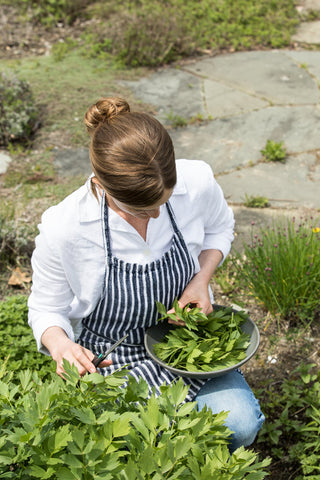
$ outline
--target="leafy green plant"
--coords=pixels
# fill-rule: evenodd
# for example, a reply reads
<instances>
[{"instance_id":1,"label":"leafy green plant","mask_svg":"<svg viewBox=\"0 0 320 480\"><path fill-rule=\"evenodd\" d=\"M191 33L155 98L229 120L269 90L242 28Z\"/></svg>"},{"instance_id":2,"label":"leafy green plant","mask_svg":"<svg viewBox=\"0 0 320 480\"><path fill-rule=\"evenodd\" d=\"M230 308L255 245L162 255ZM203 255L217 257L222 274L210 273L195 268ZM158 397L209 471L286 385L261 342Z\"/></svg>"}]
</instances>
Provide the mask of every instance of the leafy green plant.
<instances>
[{"instance_id":1,"label":"leafy green plant","mask_svg":"<svg viewBox=\"0 0 320 480\"><path fill-rule=\"evenodd\" d=\"M284 161L286 157L286 150L282 141L280 142L276 142L268 139L265 147L261 152L265 160L265 161L270 162L285 162Z\"/></svg>"},{"instance_id":2,"label":"leafy green plant","mask_svg":"<svg viewBox=\"0 0 320 480\"><path fill-rule=\"evenodd\" d=\"M320 426L320 373L316 371L314 364L302 364L287 377L280 386L272 384L264 388L259 397L262 404L262 408L268 419L263 426L259 434L258 443L262 450L270 454L281 463L289 462L296 473L295 480L314 480L318 477L320 461L320 444L319 440Z\"/></svg>"},{"instance_id":3,"label":"leafy green plant","mask_svg":"<svg viewBox=\"0 0 320 480\"><path fill-rule=\"evenodd\" d=\"M195 372L220 370L236 364L246 357L246 350L249 344L249 335L242 332L240 325L247 319L247 315L242 312L233 313L232 308L223 308L204 316L199 308L180 308L176 299L173 305L174 313L167 313L164 305L157 301L157 307L162 317L158 320L171 319L176 320L177 318L185 323L185 327L173 327L165 336L162 341L154 345L154 351L158 358L169 365L182 370Z\"/></svg>"},{"instance_id":4,"label":"leafy green plant","mask_svg":"<svg viewBox=\"0 0 320 480\"><path fill-rule=\"evenodd\" d=\"M286 218L275 221L272 227L260 228L257 233L254 225L252 226L251 243L243 245L244 255L238 252L236 256L238 262L239 278L242 288L259 301L273 314L277 314L284 318L302 322L314 320L319 314L320 282L320 257L319 253L320 239L319 219L307 218L293 219Z\"/></svg>"},{"instance_id":5,"label":"leafy green plant","mask_svg":"<svg viewBox=\"0 0 320 480\"><path fill-rule=\"evenodd\" d=\"M166 116L168 120L173 128L177 128L186 126L188 124L188 120L180 115L176 114L175 114L172 112L171 112Z\"/></svg>"},{"instance_id":6,"label":"leafy green plant","mask_svg":"<svg viewBox=\"0 0 320 480\"><path fill-rule=\"evenodd\" d=\"M210 410L197 411L194 403L184 403L187 391L181 379L172 385L163 386L161 395L157 397L153 394L148 399L149 391L147 384L142 380L138 383L131 376L124 389L125 373L120 371L105 377L98 374L87 375L79 381L77 369L65 361L66 383L56 375L44 383L36 372L24 371L18 374L19 384L12 383L10 374L3 373L0 385L0 422L1 426L0 463L2 478L84 480L102 479L109 480L148 480L201 479L216 478L222 480L262 479L266 477L265 467L271 462L267 460L259 462L255 453L241 447L230 457L227 445L230 432L223 424L226 417L225 412L214 416Z\"/></svg>"},{"instance_id":7,"label":"leafy green plant","mask_svg":"<svg viewBox=\"0 0 320 480\"><path fill-rule=\"evenodd\" d=\"M256 196L252 195L250 196L246 194L245 195L244 205L249 208L265 208L269 206L270 205L269 202L268 198L267 198L263 196Z\"/></svg>"},{"instance_id":8,"label":"leafy green plant","mask_svg":"<svg viewBox=\"0 0 320 480\"><path fill-rule=\"evenodd\" d=\"M20 370L32 369L38 371L43 377L54 370L54 362L48 357L38 352L36 346L32 331L28 324L27 317L28 308L27 305L27 297L22 295L14 295L0 302L0 334L1 338L0 351L1 364L6 364L6 368L13 374L17 374Z\"/></svg>"},{"instance_id":9,"label":"leafy green plant","mask_svg":"<svg viewBox=\"0 0 320 480\"><path fill-rule=\"evenodd\" d=\"M25 81L20 79L12 72L5 73L3 71L0 76L0 145L6 146L12 142L28 142L39 125L38 119L39 113L34 100L29 84Z\"/></svg>"}]
</instances>

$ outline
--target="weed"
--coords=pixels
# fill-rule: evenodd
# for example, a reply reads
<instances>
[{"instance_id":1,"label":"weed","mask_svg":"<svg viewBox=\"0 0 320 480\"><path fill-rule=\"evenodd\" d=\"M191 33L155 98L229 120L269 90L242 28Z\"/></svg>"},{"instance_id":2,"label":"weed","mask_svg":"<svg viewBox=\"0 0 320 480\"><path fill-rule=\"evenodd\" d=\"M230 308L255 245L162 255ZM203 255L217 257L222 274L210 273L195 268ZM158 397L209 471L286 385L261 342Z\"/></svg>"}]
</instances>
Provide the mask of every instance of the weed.
<instances>
[{"instance_id":1,"label":"weed","mask_svg":"<svg viewBox=\"0 0 320 480\"><path fill-rule=\"evenodd\" d=\"M243 288L256 298L261 301L272 314L280 314L281 317L293 320L304 324L315 319L319 313L320 281L320 235L319 220L311 218L306 219L300 218L300 220L286 218L275 221L272 227L262 228L256 233L253 225L250 244L244 244L244 257L238 253L238 259L241 264L241 283Z\"/></svg>"},{"instance_id":2,"label":"weed","mask_svg":"<svg viewBox=\"0 0 320 480\"><path fill-rule=\"evenodd\" d=\"M266 162L284 162L286 155L286 150L283 145L283 142L277 142L270 140L268 140L265 147L261 152Z\"/></svg>"},{"instance_id":3,"label":"weed","mask_svg":"<svg viewBox=\"0 0 320 480\"><path fill-rule=\"evenodd\" d=\"M59 42L57 43L52 46L51 53L53 57L53 58L56 62L60 61L66 57L69 52L75 48L78 44L78 42L69 37L64 40L65 41Z\"/></svg>"},{"instance_id":4,"label":"weed","mask_svg":"<svg viewBox=\"0 0 320 480\"><path fill-rule=\"evenodd\" d=\"M245 193L244 205L249 208L265 208L269 206L270 205L269 202L268 198L261 196L250 196L246 194Z\"/></svg>"},{"instance_id":5,"label":"weed","mask_svg":"<svg viewBox=\"0 0 320 480\"><path fill-rule=\"evenodd\" d=\"M177 114L173 114L173 111L166 115L166 116L170 123L173 128L185 127L188 123L188 120L185 118Z\"/></svg>"}]
</instances>

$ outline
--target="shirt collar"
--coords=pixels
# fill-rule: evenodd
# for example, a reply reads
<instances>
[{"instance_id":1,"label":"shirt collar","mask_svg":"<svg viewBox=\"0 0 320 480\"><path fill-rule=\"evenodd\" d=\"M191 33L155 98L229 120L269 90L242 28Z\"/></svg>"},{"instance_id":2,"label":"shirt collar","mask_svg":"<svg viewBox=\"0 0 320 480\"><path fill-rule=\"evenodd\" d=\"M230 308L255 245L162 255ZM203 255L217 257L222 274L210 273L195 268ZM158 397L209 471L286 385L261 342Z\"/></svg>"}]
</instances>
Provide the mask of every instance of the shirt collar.
<instances>
[{"instance_id":1,"label":"shirt collar","mask_svg":"<svg viewBox=\"0 0 320 480\"><path fill-rule=\"evenodd\" d=\"M79 217L81 223L87 222L96 221L101 219L101 197L98 190L97 191L98 200L94 195L91 188L91 179L94 174L91 174L82 188L83 191L79 200ZM177 182L173 190L172 196L170 197L169 201L177 195L182 195L186 193L186 186L183 178L178 176Z\"/></svg>"}]
</instances>

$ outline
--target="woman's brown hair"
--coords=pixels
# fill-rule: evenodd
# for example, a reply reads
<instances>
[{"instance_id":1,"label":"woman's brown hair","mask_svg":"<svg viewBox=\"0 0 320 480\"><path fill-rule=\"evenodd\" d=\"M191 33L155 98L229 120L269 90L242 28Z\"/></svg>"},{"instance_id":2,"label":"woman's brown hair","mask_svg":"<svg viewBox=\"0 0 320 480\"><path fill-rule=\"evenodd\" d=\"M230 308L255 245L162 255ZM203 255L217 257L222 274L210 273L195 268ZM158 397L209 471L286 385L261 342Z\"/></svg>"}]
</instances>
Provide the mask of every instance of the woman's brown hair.
<instances>
[{"instance_id":1,"label":"woman's brown hair","mask_svg":"<svg viewBox=\"0 0 320 480\"><path fill-rule=\"evenodd\" d=\"M91 136L90 157L94 174L104 190L117 200L133 207L148 207L156 203L163 195L165 190L173 188L176 182L176 173L174 149L171 138L165 128L153 117L147 114L135 112L131 112L128 104L124 99L117 97L113 98L103 98L89 108L85 116L85 123L88 131Z\"/></svg>"}]
</instances>

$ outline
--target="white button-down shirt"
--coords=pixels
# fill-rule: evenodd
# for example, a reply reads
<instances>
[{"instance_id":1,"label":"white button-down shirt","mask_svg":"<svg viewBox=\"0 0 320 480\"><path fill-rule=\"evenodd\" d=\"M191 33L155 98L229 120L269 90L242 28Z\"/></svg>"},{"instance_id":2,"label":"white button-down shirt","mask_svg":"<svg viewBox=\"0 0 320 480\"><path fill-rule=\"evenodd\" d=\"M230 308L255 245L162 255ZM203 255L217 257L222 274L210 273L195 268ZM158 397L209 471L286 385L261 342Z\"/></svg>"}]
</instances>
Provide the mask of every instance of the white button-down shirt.
<instances>
[{"instance_id":1,"label":"white button-down shirt","mask_svg":"<svg viewBox=\"0 0 320 480\"><path fill-rule=\"evenodd\" d=\"M32 291L29 300L29 323L32 328L40 351L48 353L41 343L41 336L48 327L57 326L62 327L71 339L77 337L81 328L81 319L91 313L100 298L105 280L105 255L101 224L101 204L92 193L89 178L85 185L78 189L57 205L50 208L43 214L36 242L36 247L32 257L33 279ZM187 160L177 160L177 182L170 200L177 223L195 263L196 273L200 270L198 257L202 250L213 249L220 250L225 258L229 252L233 238L234 219L232 211L225 201L222 190L215 180L210 166L201 161ZM145 241L134 228L114 211L109 208L109 220L112 254L120 259L130 263L146 264L158 259L170 248L173 232L166 206L162 204L159 217L149 219Z\"/></svg>"}]
</instances>

